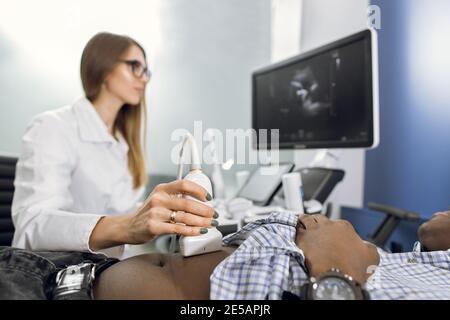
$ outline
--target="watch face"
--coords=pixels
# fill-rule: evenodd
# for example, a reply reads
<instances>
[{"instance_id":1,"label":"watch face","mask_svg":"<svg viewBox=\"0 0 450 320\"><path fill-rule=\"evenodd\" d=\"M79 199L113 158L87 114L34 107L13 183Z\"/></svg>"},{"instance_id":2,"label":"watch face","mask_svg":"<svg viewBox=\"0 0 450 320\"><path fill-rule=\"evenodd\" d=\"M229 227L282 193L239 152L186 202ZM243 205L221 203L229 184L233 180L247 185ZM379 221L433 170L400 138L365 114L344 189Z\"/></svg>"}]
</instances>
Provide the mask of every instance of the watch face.
<instances>
[{"instance_id":1,"label":"watch face","mask_svg":"<svg viewBox=\"0 0 450 320\"><path fill-rule=\"evenodd\" d=\"M322 279L317 283L315 284L313 292L313 298L316 300L355 300L356 296L353 288L350 283L343 279L335 277L327 277Z\"/></svg>"}]
</instances>

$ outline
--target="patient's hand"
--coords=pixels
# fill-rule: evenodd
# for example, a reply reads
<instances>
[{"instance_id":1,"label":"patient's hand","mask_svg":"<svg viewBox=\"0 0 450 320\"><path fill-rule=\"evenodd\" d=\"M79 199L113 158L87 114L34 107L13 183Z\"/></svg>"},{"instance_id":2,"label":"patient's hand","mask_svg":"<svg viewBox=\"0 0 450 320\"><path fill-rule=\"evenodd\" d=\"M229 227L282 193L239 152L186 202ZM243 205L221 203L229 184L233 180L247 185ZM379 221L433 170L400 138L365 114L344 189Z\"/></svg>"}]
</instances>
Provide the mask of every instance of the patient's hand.
<instances>
[{"instance_id":1,"label":"patient's hand","mask_svg":"<svg viewBox=\"0 0 450 320\"><path fill-rule=\"evenodd\" d=\"M442 250L446 250L450 249L450 211L445 212L441 212L435 213L431 219L427 222L421 225L418 231L419 239L421 243L429 250L434 251Z\"/></svg>"},{"instance_id":2,"label":"patient's hand","mask_svg":"<svg viewBox=\"0 0 450 320\"><path fill-rule=\"evenodd\" d=\"M379 261L379 256L375 246L365 242L359 237L350 223L346 221L342 220L333 221L322 215L306 215L299 218L297 229L296 243L304 252L307 266L311 276L316 276L333 268L338 268L343 272L351 276L362 285L371 274L368 271L370 266L378 265Z\"/></svg>"}]
</instances>

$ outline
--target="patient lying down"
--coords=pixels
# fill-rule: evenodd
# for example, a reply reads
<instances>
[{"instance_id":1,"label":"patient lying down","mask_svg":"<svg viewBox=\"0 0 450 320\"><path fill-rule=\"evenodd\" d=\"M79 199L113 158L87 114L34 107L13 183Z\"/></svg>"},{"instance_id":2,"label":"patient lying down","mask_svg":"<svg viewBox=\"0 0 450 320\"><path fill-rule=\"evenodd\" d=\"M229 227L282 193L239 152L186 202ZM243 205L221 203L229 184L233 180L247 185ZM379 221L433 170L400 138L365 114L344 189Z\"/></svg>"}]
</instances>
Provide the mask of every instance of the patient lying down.
<instances>
[{"instance_id":1,"label":"patient lying down","mask_svg":"<svg viewBox=\"0 0 450 320\"><path fill-rule=\"evenodd\" d=\"M94 292L95 299L156 299L167 300L171 299L190 300L204 300L209 299L209 278L216 266L223 260L233 252L233 248L224 247L221 251L185 258L180 255L174 254L145 254L129 258L118 263L109 268L101 274L95 285Z\"/></svg>"},{"instance_id":2,"label":"patient lying down","mask_svg":"<svg viewBox=\"0 0 450 320\"><path fill-rule=\"evenodd\" d=\"M302 216L298 219L286 213L278 213L265 220L247 225L239 232L224 239L225 245L221 251L187 258L177 255L148 254L130 258L114 265L102 273L95 284L95 299L280 299L284 290L297 293L310 276L316 276L335 268L352 277L360 284L364 284L372 299L450 299L450 252L441 251L420 253L416 252L397 254L388 254L363 241L348 222L341 220L333 221L321 215ZM428 225L433 225L433 219L447 220L450 228L450 215L440 215L434 217ZM424 238L424 231L422 227L420 236ZM450 230L444 230L448 236ZM442 228L442 221L438 225Z\"/></svg>"}]
</instances>

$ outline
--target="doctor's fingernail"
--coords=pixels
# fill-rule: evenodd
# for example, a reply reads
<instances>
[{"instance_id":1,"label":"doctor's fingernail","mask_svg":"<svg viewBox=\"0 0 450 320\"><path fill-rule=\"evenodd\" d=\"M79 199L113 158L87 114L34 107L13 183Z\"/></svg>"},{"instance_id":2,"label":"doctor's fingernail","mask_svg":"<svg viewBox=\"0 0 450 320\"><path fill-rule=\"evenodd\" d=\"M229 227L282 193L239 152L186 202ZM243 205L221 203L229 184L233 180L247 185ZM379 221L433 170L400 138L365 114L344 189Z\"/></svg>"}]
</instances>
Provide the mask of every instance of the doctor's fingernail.
<instances>
[{"instance_id":1,"label":"doctor's fingernail","mask_svg":"<svg viewBox=\"0 0 450 320\"><path fill-rule=\"evenodd\" d=\"M212 220L211 222L211 226L218 226L219 224L220 223L216 220Z\"/></svg>"},{"instance_id":2,"label":"doctor's fingernail","mask_svg":"<svg viewBox=\"0 0 450 320\"><path fill-rule=\"evenodd\" d=\"M200 231L201 234L206 234L208 231L208 229L206 228L201 228Z\"/></svg>"},{"instance_id":3,"label":"doctor's fingernail","mask_svg":"<svg viewBox=\"0 0 450 320\"><path fill-rule=\"evenodd\" d=\"M216 219L220 216L219 215L215 210L214 213L213 218Z\"/></svg>"},{"instance_id":4,"label":"doctor's fingernail","mask_svg":"<svg viewBox=\"0 0 450 320\"><path fill-rule=\"evenodd\" d=\"M209 192L208 192L206 196L207 201L213 200L212 199L212 197Z\"/></svg>"}]
</instances>

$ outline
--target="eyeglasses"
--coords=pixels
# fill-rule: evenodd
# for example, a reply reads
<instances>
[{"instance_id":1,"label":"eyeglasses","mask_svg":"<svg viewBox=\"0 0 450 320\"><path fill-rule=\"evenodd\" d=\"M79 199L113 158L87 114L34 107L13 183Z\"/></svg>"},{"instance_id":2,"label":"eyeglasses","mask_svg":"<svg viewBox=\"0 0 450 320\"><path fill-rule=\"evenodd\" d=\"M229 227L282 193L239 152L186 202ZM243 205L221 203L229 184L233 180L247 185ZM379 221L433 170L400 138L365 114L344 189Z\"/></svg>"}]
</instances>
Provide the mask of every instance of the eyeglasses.
<instances>
[{"instance_id":1,"label":"eyeglasses","mask_svg":"<svg viewBox=\"0 0 450 320\"><path fill-rule=\"evenodd\" d=\"M150 70L139 61L137 60L121 60L119 61L127 64L132 67L131 68L133 73L136 77L141 78L144 74L146 75L148 79L150 79L152 74Z\"/></svg>"}]
</instances>

